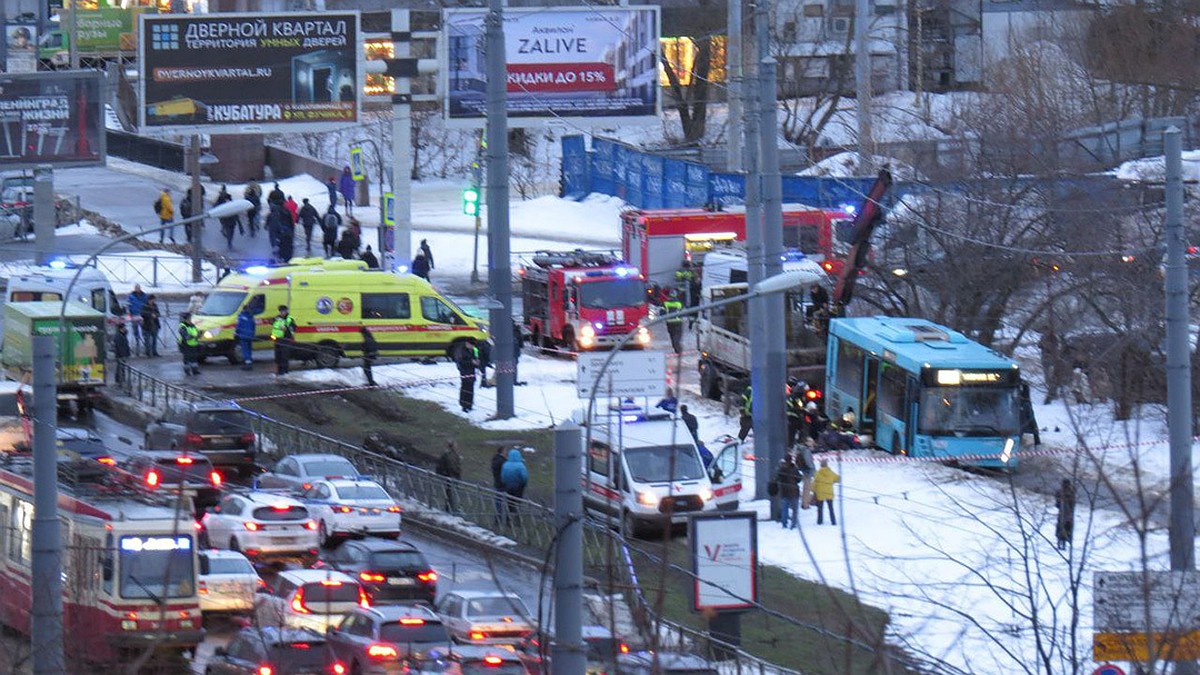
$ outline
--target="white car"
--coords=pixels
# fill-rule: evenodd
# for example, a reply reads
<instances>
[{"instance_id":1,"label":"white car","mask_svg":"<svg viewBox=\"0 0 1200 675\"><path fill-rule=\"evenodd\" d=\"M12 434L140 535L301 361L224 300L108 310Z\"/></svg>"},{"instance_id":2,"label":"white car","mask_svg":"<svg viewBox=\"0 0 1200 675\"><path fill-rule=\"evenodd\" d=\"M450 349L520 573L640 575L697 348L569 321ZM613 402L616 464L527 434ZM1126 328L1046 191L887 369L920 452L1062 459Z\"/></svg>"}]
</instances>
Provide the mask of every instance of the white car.
<instances>
[{"instance_id":1,"label":"white car","mask_svg":"<svg viewBox=\"0 0 1200 675\"><path fill-rule=\"evenodd\" d=\"M213 549L200 551L198 555L199 559L198 589L201 611L206 614L211 613L252 613L255 607L254 600L257 591L262 582L255 569L246 557L237 552Z\"/></svg>"},{"instance_id":2,"label":"white car","mask_svg":"<svg viewBox=\"0 0 1200 675\"><path fill-rule=\"evenodd\" d=\"M401 508L391 496L376 482L362 479L330 479L316 481L302 493L301 499L309 509L311 517L316 521L321 545L328 547L351 535L373 535L395 538L400 537L401 523Z\"/></svg>"},{"instance_id":3,"label":"white car","mask_svg":"<svg viewBox=\"0 0 1200 675\"><path fill-rule=\"evenodd\" d=\"M210 547L240 552L252 559L297 559L307 562L314 560L318 552L317 523L313 520L304 504L294 498L265 492L252 491L225 495L218 505L207 510L201 521L201 539Z\"/></svg>"},{"instance_id":4,"label":"white car","mask_svg":"<svg viewBox=\"0 0 1200 675\"><path fill-rule=\"evenodd\" d=\"M332 570L301 569L284 571L279 573L266 593L259 593L256 597L255 615L259 626L289 627L312 630L323 636L327 629L341 622L343 615L357 607L370 607L370 601L364 588L355 580L346 574Z\"/></svg>"},{"instance_id":5,"label":"white car","mask_svg":"<svg viewBox=\"0 0 1200 675\"><path fill-rule=\"evenodd\" d=\"M481 591L457 590L445 594L437 603L436 610L454 639L460 642L479 645L498 644L520 644L535 632L535 628L527 618L532 615L520 597L514 594L497 591Z\"/></svg>"}]
</instances>

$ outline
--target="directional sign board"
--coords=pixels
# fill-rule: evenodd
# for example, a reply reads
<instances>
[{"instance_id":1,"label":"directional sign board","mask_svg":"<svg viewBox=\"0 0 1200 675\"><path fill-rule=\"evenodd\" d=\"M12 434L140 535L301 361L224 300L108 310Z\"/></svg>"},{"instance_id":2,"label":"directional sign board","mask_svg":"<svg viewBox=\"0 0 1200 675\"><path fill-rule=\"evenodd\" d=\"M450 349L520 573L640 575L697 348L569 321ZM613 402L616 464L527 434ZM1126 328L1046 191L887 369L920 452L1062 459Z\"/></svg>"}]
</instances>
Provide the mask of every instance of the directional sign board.
<instances>
[{"instance_id":1,"label":"directional sign board","mask_svg":"<svg viewBox=\"0 0 1200 675\"><path fill-rule=\"evenodd\" d=\"M589 399L599 374L600 380L597 397L662 396L666 390L665 352L649 351L622 351L611 355L612 361L601 375L601 370L610 352L593 352L579 353L577 361L577 386L579 399Z\"/></svg>"},{"instance_id":2,"label":"directional sign board","mask_svg":"<svg viewBox=\"0 0 1200 675\"><path fill-rule=\"evenodd\" d=\"M1143 661L1153 658L1169 660L1192 660L1200 658L1200 573L1179 571L1149 571L1144 572L1097 572L1094 577L1094 658L1099 661Z\"/></svg>"}]
</instances>

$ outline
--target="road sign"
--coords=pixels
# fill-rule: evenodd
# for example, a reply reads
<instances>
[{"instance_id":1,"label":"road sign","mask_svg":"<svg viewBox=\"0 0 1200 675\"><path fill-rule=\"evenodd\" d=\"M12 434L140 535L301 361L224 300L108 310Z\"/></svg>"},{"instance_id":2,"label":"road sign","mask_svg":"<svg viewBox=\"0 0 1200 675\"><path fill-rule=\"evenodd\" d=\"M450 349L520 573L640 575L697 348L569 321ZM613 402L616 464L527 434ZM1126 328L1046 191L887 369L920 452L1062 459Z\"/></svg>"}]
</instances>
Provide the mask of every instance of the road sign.
<instances>
[{"instance_id":1,"label":"road sign","mask_svg":"<svg viewBox=\"0 0 1200 675\"><path fill-rule=\"evenodd\" d=\"M662 396L665 390L666 374L664 352L650 351L622 351L613 355L613 360L603 373L599 384L598 397L653 396ZM577 386L579 399L590 398L593 387L609 352L584 352L577 356Z\"/></svg>"},{"instance_id":2,"label":"road sign","mask_svg":"<svg viewBox=\"0 0 1200 675\"><path fill-rule=\"evenodd\" d=\"M1172 660L1192 660L1200 658L1200 576L1195 572L1173 571L1149 571L1143 572L1097 572L1094 577L1094 623L1093 652L1095 660L1137 661L1152 658Z\"/></svg>"},{"instance_id":3,"label":"road sign","mask_svg":"<svg viewBox=\"0 0 1200 675\"><path fill-rule=\"evenodd\" d=\"M350 158L351 174L354 181L361 181L365 179L365 172L361 147L354 147L350 149Z\"/></svg>"},{"instance_id":4,"label":"road sign","mask_svg":"<svg viewBox=\"0 0 1200 675\"><path fill-rule=\"evenodd\" d=\"M389 191L383 194L383 223L385 226L392 227L395 225L395 195Z\"/></svg>"},{"instance_id":5,"label":"road sign","mask_svg":"<svg viewBox=\"0 0 1200 675\"><path fill-rule=\"evenodd\" d=\"M1105 664L1100 666L1093 671L1092 675L1126 675L1124 670L1113 664Z\"/></svg>"}]
</instances>

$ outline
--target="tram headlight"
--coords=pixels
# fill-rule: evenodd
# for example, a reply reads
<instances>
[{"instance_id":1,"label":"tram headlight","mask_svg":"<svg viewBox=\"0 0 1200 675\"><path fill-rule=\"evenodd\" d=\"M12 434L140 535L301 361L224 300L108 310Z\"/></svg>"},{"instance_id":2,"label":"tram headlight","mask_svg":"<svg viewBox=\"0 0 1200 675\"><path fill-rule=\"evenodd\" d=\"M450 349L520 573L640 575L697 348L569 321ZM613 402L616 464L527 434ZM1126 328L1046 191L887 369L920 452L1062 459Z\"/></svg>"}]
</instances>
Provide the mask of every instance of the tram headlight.
<instances>
[{"instance_id":1,"label":"tram headlight","mask_svg":"<svg viewBox=\"0 0 1200 675\"><path fill-rule=\"evenodd\" d=\"M136 620L127 620L121 620L121 626L122 630L137 630L138 626Z\"/></svg>"},{"instance_id":2,"label":"tram headlight","mask_svg":"<svg viewBox=\"0 0 1200 675\"><path fill-rule=\"evenodd\" d=\"M1013 457L1013 451L1015 446L1015 442L1013 438L1008 438L1005 442L1000 458L1003 463L1008 463Z\"/></svg>"}]
</instances>

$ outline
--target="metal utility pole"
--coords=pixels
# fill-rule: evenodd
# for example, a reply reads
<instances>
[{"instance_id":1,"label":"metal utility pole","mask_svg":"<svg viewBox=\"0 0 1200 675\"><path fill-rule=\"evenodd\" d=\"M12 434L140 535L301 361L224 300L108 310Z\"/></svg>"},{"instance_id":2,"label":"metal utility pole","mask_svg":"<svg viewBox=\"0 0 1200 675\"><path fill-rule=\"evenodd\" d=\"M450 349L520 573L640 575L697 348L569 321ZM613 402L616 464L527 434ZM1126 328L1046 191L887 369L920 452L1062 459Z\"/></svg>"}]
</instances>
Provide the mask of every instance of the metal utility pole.
<instances>
[{"instance_id":1,"label":"metal utility pole","mask_svg":"<svg viewBox=\"0 0 1200 675\"><path fill-rule=\"evenodd\" d=\"M200 136L193 134L190 139L189 150L188 169L191 175L190 199L191 209L189 216L201 214L205 212L200 180ZM192 282L197 283L202 282L202 254L203 218L189 225L191 236Z\"/></svg>"},{"instance_id":2,"label":"metal utility pole","mask_svg":"<svg viewBox=\"0 0 1200 675\"><path fill-rule=\"evenodd\" d=\"M57 336L34 336L33 341L34 423L33 428L34 509L31 544L32 560L32 611L31 638L33 671L35 675L59 675L65 672L63 642L62 573L62 543L57 508L57 454L55 431L57 427L56 372L55 358L58 349Z\"/></svg>"},{"instance_id":3,"label":"metal utility pole","mask_svg":"<svg viewBox=\"0 0 1200 675\"><path fill-rule=\"evenodd\" d=\"M728 0L726 48L727 114L726 132L727 136L727 167L729 171L741 171L743 167L743 114L741 97L742 93L742 0Z\"/></svg>"},{"instance_id":4,"label":"metal utility pole","mask_svg":"<svg viewBox=\"0 0 1200 675\"><path fill-rule=\"evenodd\" d=\"M69 23L66 32L68 43L68 54L70 67L75 70L80 69L79 55L77 45L77 38L78 34L77 23L77 4L73 4L66 12Z\"/></svg>"},{"instance_id":5,"label":"metal utility pole","mask_svg":"<svg viewBox=\"0 0 1200 675\"><path fill-rule=\"evenodd\" d=\"M1183 223L1183 188L1181 166L1181 131L1171 126L1164 133L1166 180L1166 220L1165 224L1166 254L1165 289L1167 338L1167 378L1170 473L1169 553L1172 571L1191 571L1195 569L1194 544L1195 534L1192 460L1192 413L1188 302L1188 275L1185 259L1186 244ZM1191 661L1175 662L1174 672L1183 675L1196 675L1196 664Z\"/></svg>"},{"instance_id":6,"label":"metal utility pole","mask_svg":"<svg viewBox=\"0 0 1200 675\"><path fill-rule=\"evenodd\" d=\"M393 148L392 185L395 201L394 249L390 268L381 264L384 269L396 269L401 266L410 269L412 260L412 180L412 158L411 77L396 77L394 81L392 135ZM410 34L410 10L392 9L392 34ZM405 59L412 55L409 39L394 40L394 58Z\"/></svg>"},{"instance_id":7,"label":"metal utility pole","mask_svg":"<svg viewBox=\"0 0 1200 675\"><path fill-rule=\"evenodd\" d=\"M490 329L494 344L497 412L496 419L507 419L514 416L514 380L512 310L512 287L510 251L506 90L507 86L505 41L503 29L503 14L504 0L489 0L486 27L486 63L487 82L486 91L487 189L486 193L489 248L489 290L495 302L490 312Z\"/></svg>"},{"instance_id":8,"label":"metal utility pole","mask_svg":"<svg viewBox=\"0 0 1200 675\"><path fill-rule=\"evenodd\" d=\"M555 524L558 535L554 573L555 601L554 605L555 637L552 647L552 675L576 675L585 672L586 658L582 637L583 529L583 509L580 476L582 469L582 441L580 427L570 420L559 425L555 432Z\"/></svg>"},{"instance_id":9,"label":"metal utility pole","mask_svg":"<svg viewBox=\"0 0 1200 675\"><path fill-rule=\"evenodd\" d=\"M34 169L34 223L36 262L40 265L47 265L55 253L55 243L57 219L55 204L53 182L53 169L47 164Z\"/></svg>"},{"instance_id":10,"label":"metal utility pole","mask_svg":"<svg viewBox=\"0 0 1200 675\"><path fill-rule=\"evenodd\" d=\"M855 0L855 72L858 130L858 151L864 161L873 154L873 146L871 120L871 59L868 35L871 6L870 0Z\"/></svg>"}]
</instances>

